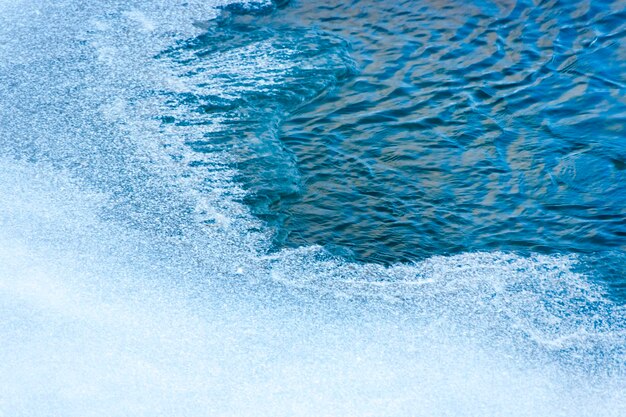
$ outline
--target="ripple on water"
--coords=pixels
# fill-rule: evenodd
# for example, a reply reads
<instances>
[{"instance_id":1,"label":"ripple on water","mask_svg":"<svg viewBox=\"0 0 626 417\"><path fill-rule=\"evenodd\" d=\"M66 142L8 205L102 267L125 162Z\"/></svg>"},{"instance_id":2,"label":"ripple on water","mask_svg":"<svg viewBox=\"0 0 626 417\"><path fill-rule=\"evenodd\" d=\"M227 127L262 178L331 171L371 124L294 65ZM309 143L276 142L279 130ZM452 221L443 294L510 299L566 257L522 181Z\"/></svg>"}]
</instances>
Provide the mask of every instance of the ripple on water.
<instances>
[{"instance_id":1,"label":"ripple on water","mask_svg":"<svg viewBox=\"0 0 626 417\"><path fill-rule=\"evenodd\" d=\"M608 250L623 251L626 246L626 199L623 138L626 131L624 120L626 11L623 2L554 1L537 4L530 2L381 2L360 1L352 2L299 3L273 17L272 24L313 27L348 40L359 73L329 95L297 110L281 129L281 140L295 156L302 187L267 206L257 205L256 212L274 222L279 245L296 246L316 243L363 261L388 263L414 260L437 253L453 253L471 250L504 250L590 253Z\"/></svg>"},{"instance_id":2,"label":"ripple on water","mask_svg":"<svg viewBox=\"0 0 626 417\"><path fill-rule=\"evenodd\" d=\"M205 134L185 141L196 156L218 153L225 164L233 164L246 192L236 194L273 227L276 248L318 244L349 259L387 264L399 261L413 261L436 254L497 250L552 253L624 252L626 233L624 125L625 100L624 41L626 12L620 2L549 2L536 5L523 1L494 4L487 2L381 2L359 1L347 5L341 2L295 3L281 9L231 10L218 21L206 23L206 34L160 54L174 65L188 90L163 93L170 98L161 121L175 132L202 124ZM201 156L194 164L204 169Z\"/></svg>"}]
</instances>

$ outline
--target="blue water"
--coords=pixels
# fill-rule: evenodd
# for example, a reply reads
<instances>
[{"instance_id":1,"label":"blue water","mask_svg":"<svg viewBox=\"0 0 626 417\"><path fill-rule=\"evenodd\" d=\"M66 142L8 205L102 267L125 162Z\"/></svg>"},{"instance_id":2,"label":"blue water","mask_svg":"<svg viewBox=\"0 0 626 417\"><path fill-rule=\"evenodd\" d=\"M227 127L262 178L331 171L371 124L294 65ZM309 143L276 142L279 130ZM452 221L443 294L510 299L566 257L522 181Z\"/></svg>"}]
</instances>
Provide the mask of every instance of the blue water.
<instances>
[{"instance_id":1,"label":"blue water","mask_svg":"<svg viewBox=\"0 0 626 417\"><path fill-rule=\"evenodd\" d=\"M0 0L0 253L0 416L405 416L626 416L625 204L624 93L626 17L623 2L428 2L355 2L105 1Z\"/></svg>"},{"instance_id":2,"label":"blue water","mask_svg":"<svg viewBox=\"0 0 626 417\"><path fill-rule=\"evenodd\" d=\"M207 95L179 98L174 106L187 105L191 112L208 114L201 123L211 123L215 117L225 118L226 132L189 145L194 151L210 153L220 147L236 154L240 181L249 192L244 201L274 229L274 248L320 244L332 253L355 261L387 264L416 261L437 254L500 250L522 253L576 253L588 256L596 271L620 290L624 287L624 253L626 234L626 155L623 149L625 100L624 7L618 2L590 5L585 2L521 3L505 6L479 1L471 3L425 4L398 2L390 5L374 2L294 3L278 11L251 12L237 7L206 27L206 34L165 54L180 63L213 66L224 51L270 43L290 67L287 71L273 69L264 74L223 76L230 88L239 89L261 77L276 76L271 87L231 99ZM165 123L184 124L187 118L164 117Z\"/></svg>"},{"instance_id":3,"label":"blue water","mask_svg":"<svg viewBox=\"0 0 626 417\"><path fill-rule=\"evenodd\" d=\"M361 261L389 263L419 259L427 256L481 250L510 250L522 252L567 253L623 252L626 247L626 157L625 149L626 73L626 12L623 2L517 2L502 5L492 2L400 2L386 3L364 1L296 4L249 31L274 29L277 37L287 27L301 26L332 34L348 43L354 72L323 98L293 111L277 135L295 162L299 184L295 189L274 186L277 179L252 179L252 201L257 213L276 225L277 244L292 246L320 244ZM321 44L315 51L332 56L341 54ZM311 82L308 73L297 73L300 83ZM290 183L295 181L288 172L277 180Z\"/></svg>"}]
</instances>

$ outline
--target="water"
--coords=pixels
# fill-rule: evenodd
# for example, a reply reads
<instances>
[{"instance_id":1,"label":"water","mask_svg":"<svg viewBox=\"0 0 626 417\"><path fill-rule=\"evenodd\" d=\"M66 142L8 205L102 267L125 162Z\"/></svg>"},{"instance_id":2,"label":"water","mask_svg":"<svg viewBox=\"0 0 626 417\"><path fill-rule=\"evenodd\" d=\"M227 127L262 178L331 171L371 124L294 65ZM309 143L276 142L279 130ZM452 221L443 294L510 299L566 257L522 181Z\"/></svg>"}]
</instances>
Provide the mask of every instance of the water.
<instances>
[{"instance_id":1,"label":"water","mask_svg":"<svg viewBox=\"0 0 626 417\"><path fill-rule=\"evenodd\" d=\"M346 5L149 1L21 1L0 3L0 220L0 416L368 415L505 415L621 416L626 414L626 337L623 286L622 156L619 144L623 89L620 4L501 5L472 2L461 7L415 2L384 7L372 1ZM588 42L568 27L595 32ZM537 52L552 47L554 61ZM475 79L465 69L473 59Z\"/></svg>"},{"instance_id":2,"label":"water","mask_svg":"<svg viewBox=\"0 0 626 417\"><path fill-rule=\"evenodd\" d=\"M395 2L391 4L361 1L299 4L271 20L290 26L298 24L333 34L349 42L357 73L325 98L295 111L280 132L281 142L295 155L301 187L292 193L269 186L253 202L258 213L277 225L277 244L292 246L320 244L361 261L389 263L419 259L436 253L445 254L481 250L512 250L521 252L564 253L624 252L626 239L625 138L625 10L623 2L552 1L548 2Z\"/></svg>"}]
</instances>

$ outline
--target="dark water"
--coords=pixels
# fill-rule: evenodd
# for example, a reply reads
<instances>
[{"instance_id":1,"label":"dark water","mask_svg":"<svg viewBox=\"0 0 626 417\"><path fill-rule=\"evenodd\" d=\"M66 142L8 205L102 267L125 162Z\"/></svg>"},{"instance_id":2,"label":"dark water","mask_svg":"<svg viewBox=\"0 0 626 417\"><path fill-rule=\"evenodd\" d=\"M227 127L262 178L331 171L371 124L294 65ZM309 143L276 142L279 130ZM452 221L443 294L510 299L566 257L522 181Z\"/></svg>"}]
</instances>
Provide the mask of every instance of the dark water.
<instances>
[{"instance_id":1,"label":"dark water","mask_svg":"<svg viewBox=\"0 0 626 417\"><path fill-rule=\"evenodd\" d=\"M626 4L622 1L504 1L298 2L258 13L233 8L218 24L210 23L204 36L167 54L186 65L194 61L200 68L225 66L223 52L253 46L272 45L272 59L282 59L289 68L269 68L265 73L223 72L222 81L239 95L219 98L211 95L191 98L192 113L210 113L209 125L217 116L226 121L218 135L210 129L207 142L189 144L199 153L225 149L234 155L254 213L275 228L275 247L318 244L349 259L386 264L416 260L433 255L483 250L552 253L583 253L615 277L622 275L626 245L626 42ZM273 75L275 84L248 92L245 87ZM240 54L243 63L251 58Z\"/></svg>"},{"instance_id":2,"label":"dark water","mask_svg":"<svg viewBox=\"0 0 626 417\"><path fill-rule=\"evenodd\" d=\"M294 199L281 199L273 209L286 215L280 237L289 245L315 243L339 245L350 248L360 260L387 262L415 259L429 254L488 249L517 249L533 251L590 252L626 248L626 11L624 2L386 2L325 3L324 7L303 4L301 17L315 15L312 23L349 41L360 73L323 103L315 103L297 113L284 127L281 139L297 156L304 189Z\"/></svg>"}]
</instances>

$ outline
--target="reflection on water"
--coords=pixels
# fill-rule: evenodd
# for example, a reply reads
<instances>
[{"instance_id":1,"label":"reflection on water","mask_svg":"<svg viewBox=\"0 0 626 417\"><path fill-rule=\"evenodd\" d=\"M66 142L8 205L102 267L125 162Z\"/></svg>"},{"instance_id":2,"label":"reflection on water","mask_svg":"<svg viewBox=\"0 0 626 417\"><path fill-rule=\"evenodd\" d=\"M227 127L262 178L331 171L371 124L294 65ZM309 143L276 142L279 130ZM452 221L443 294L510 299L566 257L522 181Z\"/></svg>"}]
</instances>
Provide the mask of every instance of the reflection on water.
<instances>
[{"instance_id":1,"label":"reflection on water","mask_svg":"<svg viewBox=\"0 0 626 417\"><path fill-rule=\"evenodd\" d=\"M272 18L273 25L304 26L328 32L349 41L359 73L325 98L302 108L283 126L282 141L296 156L302 186L298 194L280 195L269 208L258 203L257 213L277 225L277 242L291 246L315 243L350 249L356 259L371 262L410 260L436 253L497 249L550 252L586 252L626 249L626 151L624 147L626 107L626 13L623 1L568 1L511 1L297 2ZM266 201L271 189L251 202Z\"/></svg>"}]
</instances>

